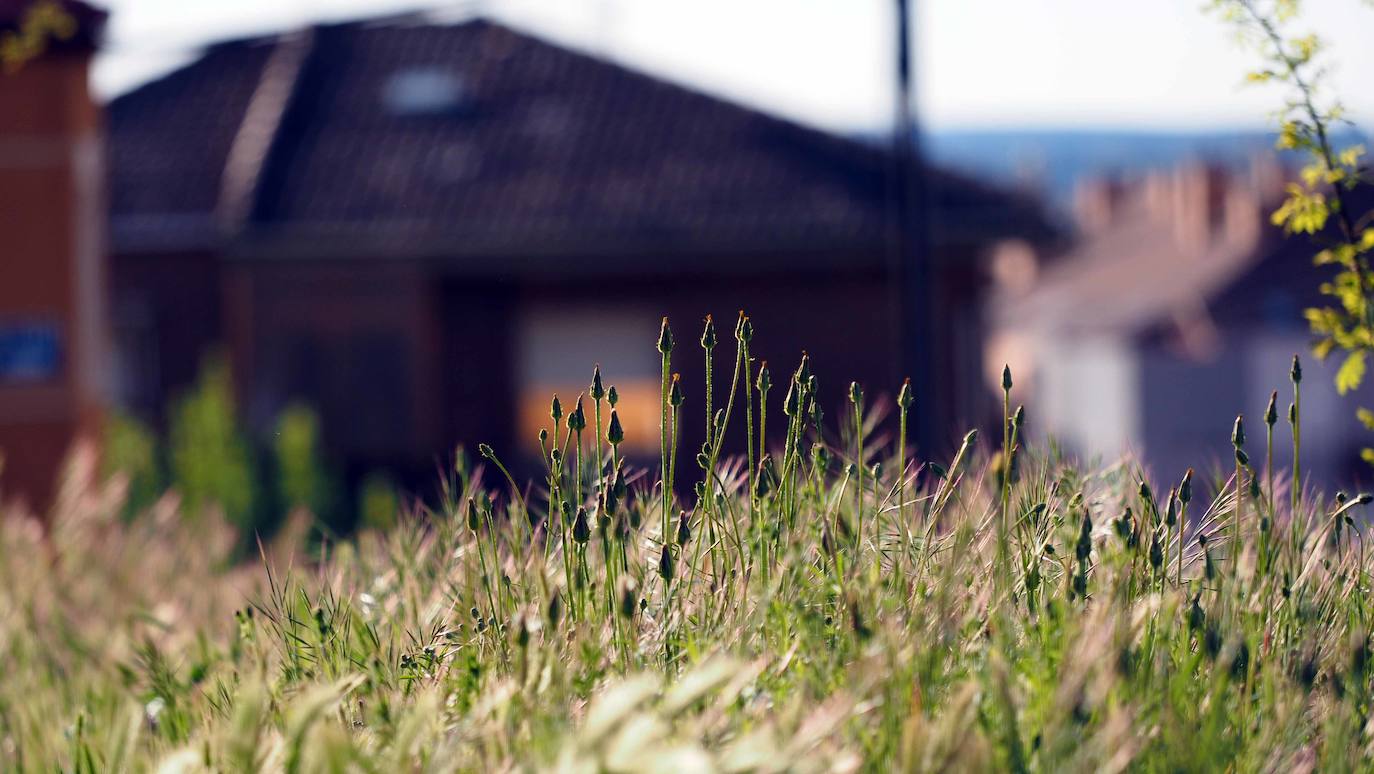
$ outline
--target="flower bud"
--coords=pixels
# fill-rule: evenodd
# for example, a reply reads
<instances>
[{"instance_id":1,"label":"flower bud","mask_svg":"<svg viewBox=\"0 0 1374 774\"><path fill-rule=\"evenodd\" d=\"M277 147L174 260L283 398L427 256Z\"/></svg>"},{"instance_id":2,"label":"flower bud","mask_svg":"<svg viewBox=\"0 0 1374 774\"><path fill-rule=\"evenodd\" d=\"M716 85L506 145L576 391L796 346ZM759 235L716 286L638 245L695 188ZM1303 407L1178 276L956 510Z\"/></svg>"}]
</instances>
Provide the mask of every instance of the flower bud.
<instances>
[{"instance_id":1,"label":"flower bud","mask_svg":"<svg viewBox=\"0 0 1374 774\"><path fill-rule=\"evenodd\" d=\"M658 565L658 572L665 582L671 584L674 576L675 566L674 558L670 546L665 543L662 548Z\"/></svg>"},{"instance_id":2,"label":"flower bud","mask_svg":"<svg viewBox=\"0 0 1374 774\"><path fill-rule=\"evenodd\" d=\"M709 313L705 319L705 323L702 335L700 341L702 347L709 352L716 346L717 340L716 332L712 317Z\"/></svg>"},{"instance_id":3,"label":"flower bud","mask_svg":"<svg viewBox=\"0 0 1374 774\"><path fill-rule=\"evenodd\" d=\"M1186 506L1192 500L1192 481L1194 472L1192 468L1188 468L1185 473L1179 487L1178 494L1180 503Z\"/></svg>"},{"instance_id":4,"label":"flower bud","mask_svg":"<svg viewBox=\"0 0 1374 774\"><path fill-rule=\"evenodd\" d=\"M666 356L671 353L674 345L674 340L669 325L668 319L666 316L662 318L660 332L657 344L657 349L662 355Z\"/></svg>"},{"instance_id":5,"label":"flower bud","mask_svg":"<svg viewBox=\"0 0 1374 774\"><path fill-rule=\"evenodd\" d=\"M563 415L563 411L561 403L557 395L555 394L552 399L551 404L550 415L553 420L556 428Z\"/></svg>"},{"instance_id":6,"label":"flower bud","mask_svg":"<svg viewBox=\"0 0 1374 774\"><path fill-rule=\"evenodd\" d=\"M677 542L679 546L685 546L691 537L690 518L686 511L680 511L677 530Z\"/></svg>"},{"instance_id":7,"label":"flower bud","mask_svg":"<svg viewBox=\"0 0 1374 774\"><path fill-rule=\"evenodd\" d=\"M1164 561L1163 549L1159 532L1157 529L1153 535L1149 550L1149 559L1151 567L1157 572L1162 566Z\"/></svg>"},{"instance_id":8,"label":"flower bud","mask_svg":"<svg viewBox=\"0 0 1374 774\"><path fill-rule=\"evenodd\" d=\"M1271 428L1275 425L1278 419L1277 410L1277 391L1273 391L1267 405L1264 417L1265 424Z\"/></svg>"},{"instance_id":9,"label":"flower bud","mask_svg":"<svg viewBox=\"0 0 1374 774\"><path fill-rule=\"evenodd\" d=\"M611 385L607 392L607 403L613 408L618 404L619 396L617 391L614 385Z\"/></svg>"},{"instance_id":10,"label":"flower bud","mask_svg":"<svg viewBox=\"0 0 1374 774\"><path fill-rule=\"evenodd\" d=\"M756 384L757 389L762 393L768 392L771 387L771 381L767 361L765 360L761 362Z\"/></svg>"},{"instance_id":11,"label":"flower bud","mask_svg":"<svg viewBox=\"0 0 1374 774\"><path fill-rule=\"evenodd\" d=\"M637 584L632 577L627 574L620 576L619 584L619 611L622 617L629 619L634 617L636 609Z\"/></svg>"},{"instance_id":12,"label":"flower bud","mask_svg":"<svg viewBox=\"0 0 1374 774\"><path fill-rule=\"evenodd\" d=\"M580 544L586 544L589 540L591 536L590 526L588 522L588 516L585 507L578 506L576 517L573 526L572 536L574 541Z\"/></svg>"},{"instance_id":13,"label":"flower bud","mask_svg":"<svg viewBox=\"0 0 1374 774\"><path fill-rule=\"evenodd\" d=\"M910 408L913 402L912 391L909 378L905 378L897 396L897 402L900 407L905 410Z\"/></svg>"},{"instance_id":14,"label":"flower bud","mask_svg":"<svg viewBox=\"0 0 1374 774\"><path fill-rule=\"evenodd\" d=\"M849 398L851 403L856 406L861 406L863 401L863 393L862 388L857 381L852 381L849 390Z\"/></svg>"},{"instance_id":15,"label":"flower bud","mask_svg":"<svg viewBox=\"0 0 1374 774\"><path fill-rule=\"evenodd\" d=\"M555 587L552 591L547 607L547 618L550 631L557 631L562 618L563 606L560 589Z\"/></svg>"},{"instance_id":16,"label":"flower bud","mask_svg":"<svg viewBox=\"0 0 1374 774\"><path fill-rule=\"evenodd\" d=\"M1089 558L1092 548L1092 523L1088 512L1085 508L1082 518L1079 537L1075 547L1075 555L1081 561L1085 561Z\"/></svg>"},{"instance_id":17,"label":"flower bud","mask_svg":"<svg viewBox=\"0 0 1374 774\"><path fill-rule=\"evenodd\" d=\"M467 505L467 526L472 532L477 532L480 526L480 518L475 500L469 499Z\"/></svg>"},{"instance_id":18,"label":"flower bud","mask_svg":"<svg viewBox=\"0 0 1374 774\"><path fill-rule=\"evenodd\" d=\"M748 343L752 340L753 334L753 329L752 322L740 309L735 334L737 340L743 343Z\"/></svg>"},{"instance_id":19,"label":"flower bud","mask_svg":"<svg viewBox=\"0 0 1374 774\"><path fill-rule=\"evenodd\" d=\"M607 440L613 446L617 446L624 441L624 431L620 420L614 408L611 412L607 432ZM614 392L614 387L611 391Z\"/></svg>"},{"instance_id":20,"label":"flower bud","mask_svg":"<svg viewBox=\"0 0 1374 774\"><path fill-rule=\"evenodd\" d=\"M1246 439L1243 421L1243 415L1238 415L1235 421L1231 438L1233 446L1238 449L1245 444Z\"/></svg>"},{"instance_id":21,"label":"flower bud","mask_svg":"<svg viewBox=\"0 0 1374 774\"><path fill-rule=\"evenodd\" d=\"M1290 379L1294 385L1301 383L1302 378L1302 370L1299 356L1294 354L1290 371Z\"/></svg>"},{"instance_id":22,"label":"flower bud","mask_svg":"<svg viewBox=\"0 0 1374 774\"><path fill-rule=\"evenodd\" d=\"M593 380L590 389L590 394L594 401L601 401L605 395L599 363L594 366Z\"/></svg>"},{"instance_id":23,"label":"flower bud","mask_svg":"<svg viewBox=\"0 0 1374 774\"><path fill-rule=\"evenodd\" d=\"M568 429L575 432L579 432L585 429L586 423L582 397L579 395L575 409L568 415L567 422Z\"/></svg>"},{"instance_id":24,"label":"flower bud","mask_svg":"<svg viewBox=\"0 0 1374 774\"><path fill-rule=\"evenodd\" d=\"M670 395L669 400L670 405L676 408L680 408L686 400L680 386L680 373L672 374Z\"/></svg>"},{"instance_id":25,"label":"flower bud","mask_svg":"<svg viewBox=\"0 0 1374 774\"><path fill-rule=\"evenodd\" d=\"M1004 365L1001 382L1003 391L1008 393L1012 388L1013 384L1012 377L1009 365Z\"/></svg>"}]
</instances>

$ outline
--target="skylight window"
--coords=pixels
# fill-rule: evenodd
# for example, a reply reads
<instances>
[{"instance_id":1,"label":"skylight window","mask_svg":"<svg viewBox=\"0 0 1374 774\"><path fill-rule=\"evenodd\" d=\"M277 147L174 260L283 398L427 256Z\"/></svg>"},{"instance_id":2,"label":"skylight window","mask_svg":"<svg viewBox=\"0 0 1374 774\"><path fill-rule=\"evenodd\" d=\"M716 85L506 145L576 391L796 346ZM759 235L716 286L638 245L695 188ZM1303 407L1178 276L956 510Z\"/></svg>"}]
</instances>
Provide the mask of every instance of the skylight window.
<instances>
[{"instance_id":1,"label":"skylight window","mask_svg":"<svg viewBox=\"0 0 1374 774\"><path fill-rule=\"evenodd\" d=\"M437 68L413 68L396 72L390 75L383 88L382 103L388 111L396 115L432 115L452 113L463 109L468 99L467 90L461 76L450 71Z\"/></svg>"}]
</instances>

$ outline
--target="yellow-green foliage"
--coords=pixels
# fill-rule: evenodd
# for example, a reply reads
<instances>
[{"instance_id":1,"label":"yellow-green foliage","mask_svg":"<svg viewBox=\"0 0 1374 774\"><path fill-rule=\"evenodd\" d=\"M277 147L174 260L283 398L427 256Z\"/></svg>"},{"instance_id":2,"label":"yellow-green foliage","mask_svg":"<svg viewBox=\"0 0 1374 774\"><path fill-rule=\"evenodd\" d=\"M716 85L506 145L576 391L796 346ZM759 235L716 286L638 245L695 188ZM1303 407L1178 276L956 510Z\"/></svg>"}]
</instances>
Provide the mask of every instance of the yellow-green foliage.
<instances>
[{"instance_id":1,"label":"yellow-green foliage","mask_svg":"<svg viewBox=\"0 0 1374 774\"><path fill-rule=\"evenodd\" d=\"M222 509L229 522L242 529L250 529L254 526L257 491L250 445L239 428L229 371L223 360L211 359L203 368L195 389L177 402L172 412L169 443L170 470L177 489L185 499L186 516L197 519L207 507L216 506Z\"/></svg>"}]
</instances>

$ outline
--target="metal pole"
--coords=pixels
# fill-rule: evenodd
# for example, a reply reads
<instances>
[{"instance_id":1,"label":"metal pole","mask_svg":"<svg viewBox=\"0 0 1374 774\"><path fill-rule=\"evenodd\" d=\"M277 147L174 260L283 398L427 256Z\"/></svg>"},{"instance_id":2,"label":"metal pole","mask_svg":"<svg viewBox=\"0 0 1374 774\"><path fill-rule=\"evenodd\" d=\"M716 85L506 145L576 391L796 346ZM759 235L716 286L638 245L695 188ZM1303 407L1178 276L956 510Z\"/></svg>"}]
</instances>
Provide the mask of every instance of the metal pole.
<instances>
[{"instance_id":1,"label":"metal pole","mask_svg":"<svg viewBox=\"0 0 1374 774\"><path fill-rule=\"evenodd\" d=\"M925 241L927 206L925 179L914 112L913 73L911 52L912 0L897 0L897 58L896 105L893 142L894 243L889 287L892 294L898 352L897 360L902 370L901 376L911 378L916 405L913 418L915 440L920 451L928 456L938 439L939 421L947 405L934 372L933 289L931 285L930 256Z\"/></svg>"}]
</instances>

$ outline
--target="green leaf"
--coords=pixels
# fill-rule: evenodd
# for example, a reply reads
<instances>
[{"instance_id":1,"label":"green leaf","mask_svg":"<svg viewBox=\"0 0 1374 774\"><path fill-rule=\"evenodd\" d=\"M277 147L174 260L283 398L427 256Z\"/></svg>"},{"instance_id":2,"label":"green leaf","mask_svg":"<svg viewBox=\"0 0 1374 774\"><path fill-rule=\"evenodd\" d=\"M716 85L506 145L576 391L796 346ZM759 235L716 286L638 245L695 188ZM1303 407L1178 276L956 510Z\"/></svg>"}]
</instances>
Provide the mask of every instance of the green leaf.
<instances>
[{"instance_id":1,"label":"green leaf","mask_svg":"<svg viewBox=\"0 0 1374 774\"><path fill-rule=\"evenodd\" d=\"M1344 394L1359 386L1365 373L1366 367L1366 352L1362 350L1356 350L1348 354L1336 374L1335 381L1339 393Z\"/></svg>"}]
</instances>

